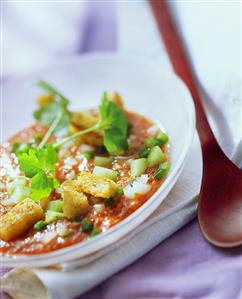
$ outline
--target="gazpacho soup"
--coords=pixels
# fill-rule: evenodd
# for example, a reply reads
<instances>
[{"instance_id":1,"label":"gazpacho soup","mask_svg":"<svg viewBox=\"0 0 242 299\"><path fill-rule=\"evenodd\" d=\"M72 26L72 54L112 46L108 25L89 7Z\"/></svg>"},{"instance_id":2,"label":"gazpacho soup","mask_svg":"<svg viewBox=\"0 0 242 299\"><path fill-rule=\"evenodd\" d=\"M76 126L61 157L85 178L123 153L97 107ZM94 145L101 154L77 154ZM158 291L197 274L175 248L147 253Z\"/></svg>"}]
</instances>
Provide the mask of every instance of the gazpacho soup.
<instances>
[{"instance_id":1,"label":"gazpacho soup","mask_svg":"<svg viewBox=\"0 0 242 299\"><path fill-rule=\"evenodd\" d=\"M95 237L123 220L135 211L153 195L165 179L170 169L168 137L159 127L146 117L126 110L122 97L117 93L104 93L101 99L99 107L94 107L84 111L70 111L68 99L48 83L40 80L37 85L43 90L43 94L37 98L37 110L33 112L35 122L29 127L19 132L0 146L0 254L26 254L30 255L48 252L72 245Z\"/></svg>"}]
</instances>

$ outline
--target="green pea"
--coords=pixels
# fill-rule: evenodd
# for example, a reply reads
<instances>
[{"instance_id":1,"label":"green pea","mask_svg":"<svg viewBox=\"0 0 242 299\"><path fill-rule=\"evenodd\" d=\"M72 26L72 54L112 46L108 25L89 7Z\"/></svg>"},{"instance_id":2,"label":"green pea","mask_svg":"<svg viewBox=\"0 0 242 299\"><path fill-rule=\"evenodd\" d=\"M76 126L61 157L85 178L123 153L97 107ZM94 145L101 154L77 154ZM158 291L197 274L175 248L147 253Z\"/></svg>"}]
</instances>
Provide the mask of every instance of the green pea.
<instances>
[{"instance_id":1,"label":"green pea","mask_svg":"<svg viewBox=\"0 0 242 299\"><path fill-rule=\"evenodd\" d=\"M91 233L90 236L93 237L94 237L100 234L102 232L94 228Z\"/></svg>"},{"instance_id":2,"label":"green pea","mask_svg":"<svg viewBox=\"0 0 242 299\"><path fill-rule=\"evenodd\" d=\"M84 152L83 155L87 160L89 160L93 158L94 157L93 153L89 152Z\"/></svg>"},{"instance_id":3,"label":"green pea","mask_svg":"<svg viewBox=\"0 0 242 299\"><path fill-rule=\"evenodd\" d=\"M84 232L88 232L92 231L93 227L93 223L87 219L83 219L85 220L82 220L81 225L81 231Z\"/></svg>"},{"instance_id":4,"label":"green pea","mask_svg":"<svg viewBox=\"0 0 242 299\"><path fill-rule=\"evenodd\" d=\"M46 224L43 220L38 221L36 224L35 222L34 228L35 230L40 231L45 229L47 225Z\"/></svg>"}]
</instances>

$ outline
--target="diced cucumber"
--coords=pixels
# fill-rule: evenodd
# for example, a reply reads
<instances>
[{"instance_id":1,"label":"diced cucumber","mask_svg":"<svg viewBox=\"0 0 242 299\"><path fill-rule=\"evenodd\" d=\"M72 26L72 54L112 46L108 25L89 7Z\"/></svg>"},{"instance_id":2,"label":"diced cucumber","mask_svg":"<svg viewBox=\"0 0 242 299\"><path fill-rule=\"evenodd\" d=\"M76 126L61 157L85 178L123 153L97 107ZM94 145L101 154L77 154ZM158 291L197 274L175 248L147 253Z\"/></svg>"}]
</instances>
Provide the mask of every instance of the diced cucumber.
<instances>
[{"instance_id":1,"label":"diced cucumber","mask_svg":"<svg viewBox=\"0 0 242 299\"><path fill-rule=\"evenodd\" d=\"M145 143L146 147L151 148L155 146L159 145L159 146L167 143L169 139L167 134L163 133L160 133L157 137L149 138L145 140Z\"/></svg>"},{"instance_id":2,"label":"diced cucumber","mask_svg":"<svg viewBox=\"0 0 242 299\"><path fill-rule=\"evenodd\" d=\"M147 167L147 159L145 158L142 158L134 160L131 162L131 175L137 177L135 176L139 176L141 175L146 171Z\"/></svg>"},{"instance_id":3,"label":"diced cucumber","mask_svg":"<svg viewBox=\"0 0 242 299\"><path fill-rule=\"evenodd\" d=\"M170 163L166 161L167 162L162 163L159 168L155 175L155 179L158 180L164 178L166 176L170 169Z\"/></svg>"},{"instance_id":4,"label":"diced cucumber","mask_svg":"<svg viewBox=\"0 0 242 299\"><path fill-rule=\"evenodd\" d=\"M8 198L7 198L2 201L3 205L10 205L8 206L14 205L26 198L30 195L30 191L29 187L26 186L27 182L26 178L24 177L20 177L11 182L7 183L6 189L7 187Z\"/></svg>"},{"instance_id":5,"label":"diced cucumber","mask_svg":"<svg viewBox=\"0 0 242 299\"><path fill-rule=\"evenodd\" d=\"M96 156L94 159L94 165L97 166L108 166L112 164L113 160L113 158L111 157L106 157Z\"/></svg>"},{"instance_id":6,"label":"diced cucumber","mask_svg":"<svg viewBox=\"0 0 242 299\"><path fill-rule=\"evenodd\" d=\"M160 133L157 137L157 139L161 141L161 144L166 144L169 140L169 139L168 135L162 132L163 133Z\"/></svg>"},{"instance_id":7,"label":"diced cucumber","mask_svg":"<svg viewBox=\"0 0 242 299\"><path fill-rule=\"evenodd\" d=\"M52 200L54 201L50 201L48 205L48 210L54 211L57 212L62 212L63 205L63 201L61 200Z\"/></svg>"},{"instance_id":8,"label":"diced cucumber","mask_svg":"<svg viewBox=\"0 0 242 299\"><path fill-rule=\"evenodd\" d=\"M159 164L164 160L165 156L165 155L162 151L159 146L156 146L152 148L149 154L147 159L148 161L148 167L151 167Z\"/></svg>"},{"instance_id":9,"label":"diced cucumber","mask_svg":"<svg viewBox=\"0 0 242 299\"><path fill-rule=\"evenodd\" d=\"M111 169L106 168L98 166L95 166L93 170L93 174L100 177L105 177L110 179L114 181L116 181L117 180L118 172Z\"/></svg>"},{"instance_id":10,"label":"diced cucumber","mask_svg":"<svg viewBox=\"0 0 242 299\"><path fill-rule=\"evenodd\" d=\"M49 223L54 222L58 220L63 218L64 216L64 214L62 213L49 210L47 210L45 217L45 223Z\"/></svg>"},{"instance_id":11,"label":"diced cucumber","mask_svg":"<svg viewBox=\"0 0 242 299\"><path fill-rule=\"evenodd\" d=\"M157 145L161 145L161 141L158 139L154 137L155 138L149 138L145 140L145 143L146 147L151 148L152 148Z\"/></svg>"}]
</instances>

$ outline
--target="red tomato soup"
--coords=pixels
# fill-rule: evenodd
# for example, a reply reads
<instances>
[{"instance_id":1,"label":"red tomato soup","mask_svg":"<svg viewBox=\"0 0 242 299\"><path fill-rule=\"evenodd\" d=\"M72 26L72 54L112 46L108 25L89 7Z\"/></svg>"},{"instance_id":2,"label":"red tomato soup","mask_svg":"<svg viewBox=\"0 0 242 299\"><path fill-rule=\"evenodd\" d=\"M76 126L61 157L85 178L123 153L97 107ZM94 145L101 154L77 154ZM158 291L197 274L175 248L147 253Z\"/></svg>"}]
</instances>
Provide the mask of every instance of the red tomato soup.
<instances>
[{"instance_id":1,"label":"red tomato soup","mask_svg":"<svg viewBox=\"0 0 242 299\"><path fill-rule=\"evenodd\" d=\"M129 131L127 140L129 147L123 154L110 155L102 144L102 132L91 133L76 139L58 148L58 159L55 170L55 176L58 184L47 197L40 200L32 200L34 205L39 205L38 224L29 225L28 221L35 222L29 214L29 219L16 220L17 210L2 223L2 219L26 199L21 194L19 202L13 202L18 197L18 187L11 187L12 182L21 178L25 175L21 169L17 156L14 152L14 146L24 144L31 144L38 145L49 128L38 122L18 133L0 146L0 252L10 254L26 254L30 255L49 252L81 242L94 237L120 222L135 211L151 197L165 180L166 174L157 175L158 171L169 161L168 141L154 143L155 138L161 133L160 129L145 117L135 113L124 111L129 124ZM94 168L98 167L114 171L116 179L111 182L110 178L105 178L105 184L110 184L111 188L118 186L118 193L107 198L106 194L102 196L92 191L103 180L101 175L96 184L89 181L87 186L78 185L78 178L83 172L87 175L92 175L91 180L96 178ZM163 155L162 159L154 164L150 153L154 147L159 147ZM87 206L85 213L75 214L79 208L76 202L83 197ZM25 197L31 198L31 178L26 178L24 189L30 189ZM63 200L72 199L73 206L66 206L66 210L61 208ZM70 129L74 132L83 129L81 125L72 122ZM63 182L73 183L73 190L67 189L66 194L62 186ZM143 189L132 196L132 188L140 184ZM54 219L46 221L46 214L49 209L55 209L48 214L54 215ZM48 140L48 144L58 141L58 137L53 134ZM89 114L96 116L97 112L90 109ZM5 227L6 222L13 223L11 227ZM19 233L9 231L13 229L17 230L22 229ZM134 175L137 167L139 175ZM51 201L56 204L50 205ZM144 163L148 162L148 166Z\"/></svg>"}]
</instances>

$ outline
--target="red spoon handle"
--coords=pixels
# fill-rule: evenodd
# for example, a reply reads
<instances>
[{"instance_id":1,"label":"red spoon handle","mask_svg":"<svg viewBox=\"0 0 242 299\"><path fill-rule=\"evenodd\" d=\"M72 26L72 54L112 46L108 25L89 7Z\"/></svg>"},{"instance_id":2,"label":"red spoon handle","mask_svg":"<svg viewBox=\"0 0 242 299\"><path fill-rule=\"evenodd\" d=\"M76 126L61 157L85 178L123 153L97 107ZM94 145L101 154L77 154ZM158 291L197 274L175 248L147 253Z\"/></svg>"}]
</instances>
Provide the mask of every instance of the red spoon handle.
<instances>
[{"instance_id":1,"label":"red spoon handle","mask_svg":"<svg viewBox=\"0 0 242 299\"><path fill-rule=\"evenodd\" d=\"M197 128L200 138L202 145L204 146L206 145L217 144L216 140L211 129L205 114L200 97L196 84L192 70L181 39L176 29L175 23L173 21L169 7L169 4L164 0L150 0L150 4L154 14L160 34L164 42L171 61L174 69L178 76L185 82L191 93L195 104L197 121Z\"/></svg>"}]
</instances>

